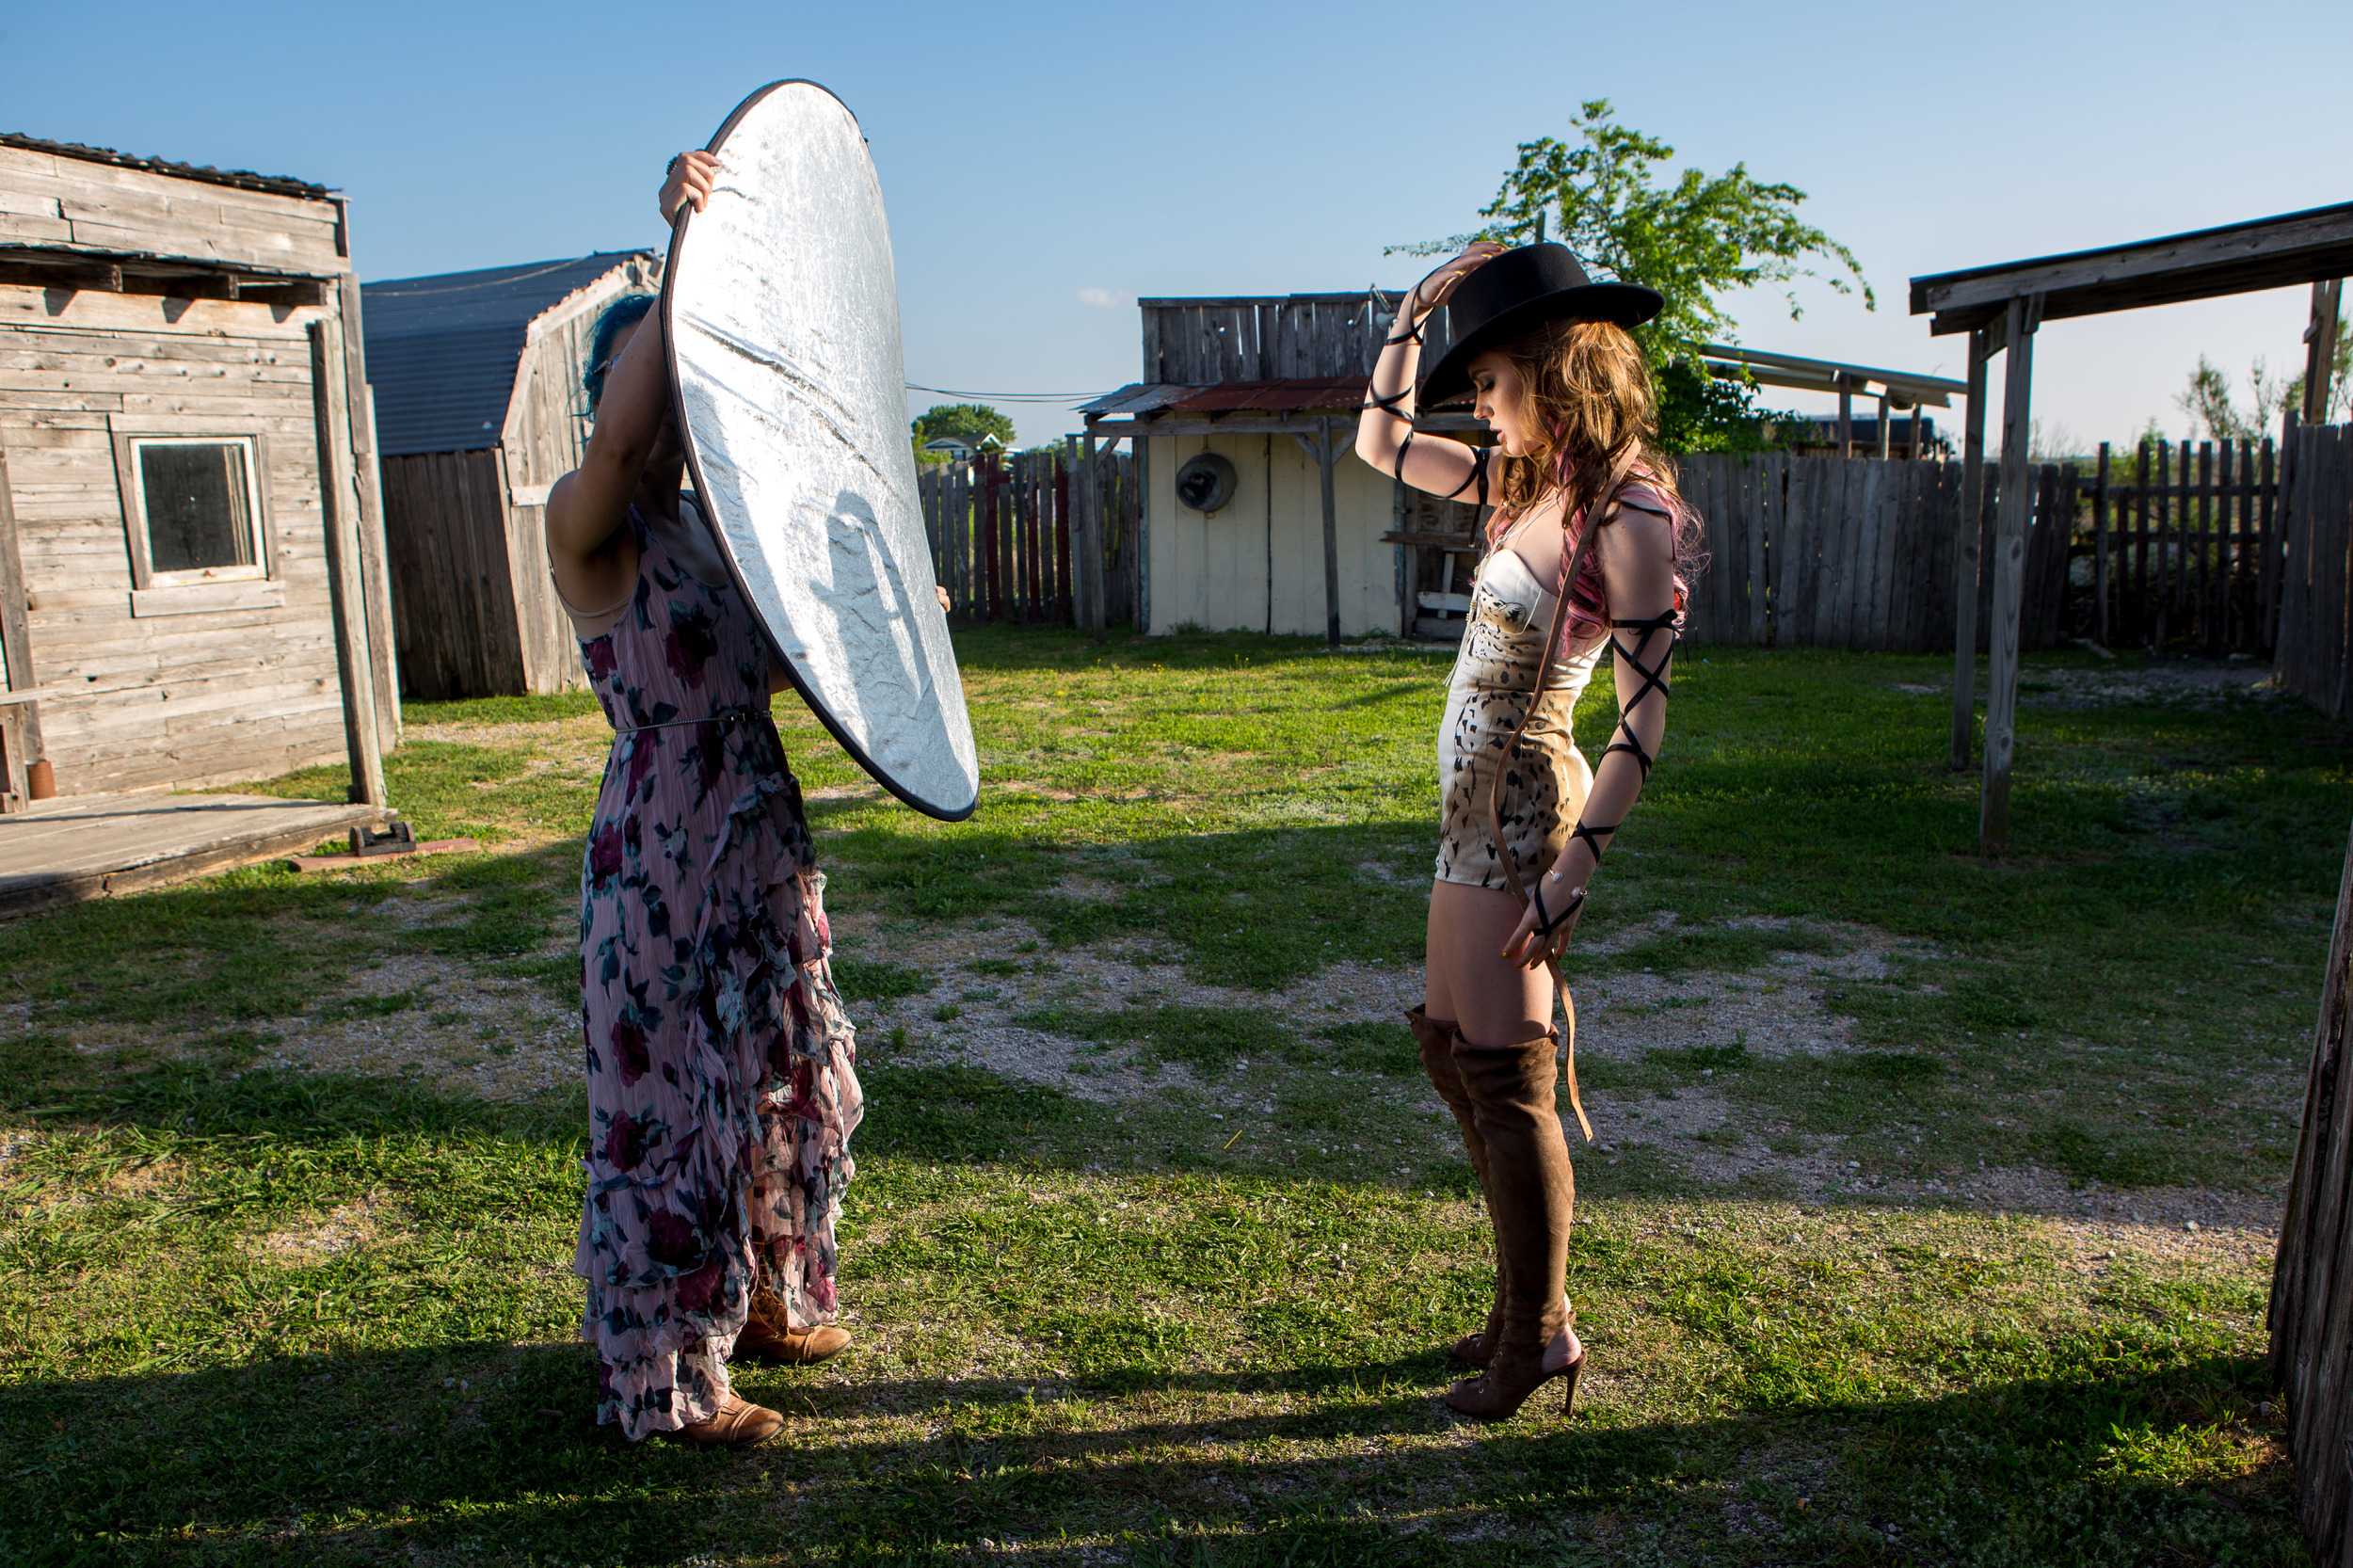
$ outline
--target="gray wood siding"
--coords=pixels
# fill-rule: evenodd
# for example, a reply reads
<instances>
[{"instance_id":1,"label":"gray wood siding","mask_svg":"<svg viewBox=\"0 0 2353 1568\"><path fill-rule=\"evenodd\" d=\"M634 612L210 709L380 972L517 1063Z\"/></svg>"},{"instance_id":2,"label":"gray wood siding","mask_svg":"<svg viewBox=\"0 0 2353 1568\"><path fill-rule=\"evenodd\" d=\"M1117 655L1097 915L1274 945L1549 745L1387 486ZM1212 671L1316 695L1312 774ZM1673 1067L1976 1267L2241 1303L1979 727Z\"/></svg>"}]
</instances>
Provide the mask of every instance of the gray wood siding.
<instances>
[{"instance_id":1,"label":"gray wood siding","mask_svg":"<svg viewBox=\"0 0 2353 1568\"><path fill-rule=\"evenodd\" d=\"M409 699L521 694L527 689L517 626L518 600L497 453L488 451L386 457L382 462L390 564L395 584L394 615L403 693Z\"/></svg>"},{"instance_id":2,"label":"gray wood siding","mask_svg":"<svg viewBox=\"0 0 2353 1568\"><path fill-rule=\"evenodd\" d=\"M1368 376L1380 353L1403 296L1400 293L1301 295L1271 298L1142 299L1144 357L1143 382L1208 385L1230 382ZM1433 363L1449 344L1448 315L1443 309L1424 319L1423 363Z\"/></svg>"},{"instance_id":3,"label":"gray wood siding","mask_svg":"<svg viewBox=\"0 0 2353 1568\"><path fill-rule=\"evenodd\" d=\"M337 210L331 201L227 186L156 171L126 168L43 152L0 147L0 243L33 244L58 250L145 254L234 264L307 276L332 277L349 269L339 247Z\"/></svg>"},{"instance_id":4,"label":"gray wood siding","mask_svg":"<svg viewBox=\"0 0 2353 1568\"><path fill-rule=\"evenodd\" d=\"M252 778L343 759L344 748L326 576L314 413L306 332L318 309L0 284L0 443L6 446L28 600L28 630L43 689L69 689L40 705L44 740L62 793ZM193 420L261 437L270 586L192 590L181 614L135 614L128 521L116 460L116 433Z\"/></svg>"}]
</instances>

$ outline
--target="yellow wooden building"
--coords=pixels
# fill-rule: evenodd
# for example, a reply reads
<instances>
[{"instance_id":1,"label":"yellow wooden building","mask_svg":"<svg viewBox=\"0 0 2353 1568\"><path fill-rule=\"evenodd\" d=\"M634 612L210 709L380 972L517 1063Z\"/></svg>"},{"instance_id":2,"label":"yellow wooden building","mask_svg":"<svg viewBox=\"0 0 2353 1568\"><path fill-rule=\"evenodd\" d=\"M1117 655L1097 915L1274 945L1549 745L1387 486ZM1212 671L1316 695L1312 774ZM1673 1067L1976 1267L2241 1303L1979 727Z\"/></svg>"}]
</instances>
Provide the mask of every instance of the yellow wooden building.
<instances>
[{"instance_id":1,"label":"yellow wooden building","mask_svg":"<svg viewBox=\"0 0 2353 1568\"><path fill-rule=\"evenodd\" d=\"M1144 379L1082 407L1088 448L1131 440L1142 470L1143 520L1134 587L1140 627L1160 634L1190 627L1340 637L1458 634L1465 584L1456 580L1475 525L1472 508L1430 498L1370 468L1353 454L1357 409L1401 296L1370 289L1360 293L1141 300ZM1466 413L1420 418L1419 429L1467 433L1480 427ZM1444 337L1433 336L1423 353L1443 353Z\"/></svg>"}]
</instances>

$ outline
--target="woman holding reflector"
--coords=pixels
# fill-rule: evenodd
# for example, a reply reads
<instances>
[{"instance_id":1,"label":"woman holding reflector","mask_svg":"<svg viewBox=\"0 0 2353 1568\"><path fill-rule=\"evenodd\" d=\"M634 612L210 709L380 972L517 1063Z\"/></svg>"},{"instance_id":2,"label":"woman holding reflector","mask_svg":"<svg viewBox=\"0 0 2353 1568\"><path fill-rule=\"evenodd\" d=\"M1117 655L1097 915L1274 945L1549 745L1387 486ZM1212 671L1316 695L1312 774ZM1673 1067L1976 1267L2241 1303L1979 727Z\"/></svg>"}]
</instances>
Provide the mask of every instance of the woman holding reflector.
<instances>
[{"instance_id":1,"label":"woman holding reflector","mask_svg":"<svg viewBox=\"0 0 2353 1568\"><path fill-rule=\"evenodd\" d=\"M1427 935L1425 1003L1408 1016L1427 1072L1458 1121L1496 1230L1497 1288L1486 1327L1453 1347L1456 1361L1484 1369L1446 1395L1454 1410L1483 1420L1511 1416L1546 1381L1564 1380L1564 1413L1586 1358L1562 1291L1575 1183L1556 1107L1558 967L1603 853L1638 796L1663 738L1670 666L1699 531L1655 441L1654 396L1643 356L1627 330L1657 312L1660 296L1636 285L1591 282L1565 247L1479 244L1437 268L1406 296L1372 376L1356 443L1364 461L1421 489L1497 508L1489 529L1439 740L1443 813ZM1497 439L1486 450L1413 433L1422 319L1449 303L1452 344L1419 382L1422 407L1466 395ZM1606 643L1611 646L1622 720L1597 768L1589 768L1571 739L1571 714ZM1582 1126L1574 1068L1574 1013L1567 1009L1568 1096Z\"/></svg>"},{"instance_id":2,"label":"woman holding reflector","mask_svg":"<svg viewBox=\"0 0 2353 1568\"><path fill-rule=\"evenodd\" d=\"M790 1362L822 1361L847 1343L837 1317L835 1223L853 1167L847 1144L862 1114L853 1031L829 973L830 938L800 792L769 712L769 698L789 682L704 521L681 505L683 453L653 296L636 295L609 306L595 332L586 389L595 424L580 468L555 484L545 510L552 574L580 636L584 666L616 735L585 849L582 901L583 1014L591 1116L587 1192L574 1263L588 1290L582 1336L597 1346L600 1370L598 1416L633 1439L663 1432L697 1444L748 1444L774 1434L782 1417L733 1392L727 1363L737 1352ZM675 160L661 197L664 217L708 196L715 161L697 152Z\"/></svg>"}]
</instances>

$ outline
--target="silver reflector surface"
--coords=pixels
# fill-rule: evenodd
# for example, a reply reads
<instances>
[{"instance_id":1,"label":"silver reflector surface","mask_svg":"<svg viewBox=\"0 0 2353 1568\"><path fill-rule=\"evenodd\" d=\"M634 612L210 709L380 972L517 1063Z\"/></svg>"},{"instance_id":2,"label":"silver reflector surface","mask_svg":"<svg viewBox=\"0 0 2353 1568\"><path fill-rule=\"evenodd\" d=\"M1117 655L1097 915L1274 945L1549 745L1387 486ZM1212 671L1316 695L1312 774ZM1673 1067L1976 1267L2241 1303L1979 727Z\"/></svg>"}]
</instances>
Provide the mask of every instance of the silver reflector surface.
<instances>
[{"instance_id":1,"label":"silver reflector surface","mask_svg":"<svg viewBox=\"0 0 2353 1568\"><path fill-rule=\"evenodd\" d=\"M695 488L741 585L809 706L861 766L911 807L947 820L966 818L977 807L977 757L946 620L937 601L906 418L894 266L878 180L855 117L831 92L812 83L787 80L760 89L736 109L710 144L721 167L705 210L680 214L663 288L667 346Z\"/></svg>"}]
</instances>

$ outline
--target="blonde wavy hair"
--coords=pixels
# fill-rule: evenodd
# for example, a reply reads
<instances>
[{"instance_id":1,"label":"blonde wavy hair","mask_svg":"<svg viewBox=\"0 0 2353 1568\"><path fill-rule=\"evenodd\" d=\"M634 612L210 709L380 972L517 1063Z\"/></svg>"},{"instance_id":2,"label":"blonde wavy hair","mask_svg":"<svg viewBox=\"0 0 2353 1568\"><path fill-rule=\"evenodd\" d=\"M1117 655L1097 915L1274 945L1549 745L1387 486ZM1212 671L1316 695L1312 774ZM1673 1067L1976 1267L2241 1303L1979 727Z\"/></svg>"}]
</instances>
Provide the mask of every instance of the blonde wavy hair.
<instances>
[{"instance_id":1,"label":"blonde wavy hair","mask_svg":"<svg viewBox=\"0 0 2353 1568\"><path fill-rule=\"evenodd\" d=\"M1524 455L1502 458L1499 499L1517 515L1560 490L1567 490L1571 517L1596 499L1585 490L1599 487L1618 459L1632 455L1635 472L1684 513L1674 464L1657 445L1657 395L1645 356L1629 332L1612 322L1574 321L1550 324L1502 351L1518 372L1524 402L1522 424L1529 448ZM1678 542L1678 566L1685 559Z\"/></svg>"}]
</instances>

